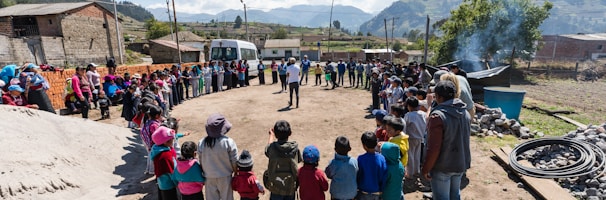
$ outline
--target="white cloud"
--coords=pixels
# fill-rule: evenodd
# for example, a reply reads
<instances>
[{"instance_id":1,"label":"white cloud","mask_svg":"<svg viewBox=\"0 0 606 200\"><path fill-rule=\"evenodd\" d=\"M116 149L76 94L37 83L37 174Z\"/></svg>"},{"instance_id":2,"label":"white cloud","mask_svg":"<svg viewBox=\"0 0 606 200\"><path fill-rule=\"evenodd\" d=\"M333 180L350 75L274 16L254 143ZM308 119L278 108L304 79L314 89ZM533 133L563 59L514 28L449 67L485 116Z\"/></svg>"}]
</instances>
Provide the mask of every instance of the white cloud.
<instances>
[{"instance_id":1,"label":"white cloud","mask_svg":"<svg viewBox=\"0 0 606 200\"><path fill-rule=\"evenodd\" d=\"M244 8L239 0L175 0L176 8L178 12L193 13L200 13L215 14L228 9L234 9L239 10ZM257 9L267 11L275 8L284 7L289 7L297 5L330 5L331 1L329 0L300 0L296 1L292 0L245 0L245 4L252 9ZM334 0L334 5L346 5L353 6L370 13L377 13L392 4L395 0ZM166 8L165 2L161 1L156 1L156 3L151 4L146 8Z\"/></svg>"}]
</instances>

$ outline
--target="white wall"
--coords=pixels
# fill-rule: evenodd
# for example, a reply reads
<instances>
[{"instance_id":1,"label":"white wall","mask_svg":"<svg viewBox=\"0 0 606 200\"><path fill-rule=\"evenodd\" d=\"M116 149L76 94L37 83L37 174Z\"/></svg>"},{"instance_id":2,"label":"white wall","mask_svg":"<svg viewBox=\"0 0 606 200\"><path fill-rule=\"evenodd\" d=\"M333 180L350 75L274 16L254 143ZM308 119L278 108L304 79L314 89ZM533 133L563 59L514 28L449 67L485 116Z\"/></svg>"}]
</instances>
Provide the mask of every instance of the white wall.
<instances>
[{"instance_id":1,"label":"white wall","mask_svg":"<svg viewBox=\"0 0 606 200\"><path fill-rule=\"evenodd\" d=\"M292 52L292 56L296 58L299 58L300 56L300 52L299 48L270 48L266 49L263 49L261 52L261 56L262 54L263 58L283 58L285 57L285 53L287 50L291 50ZM274 54L274 50L275 52L277 54Z\"/></svg>"}]
</instances>

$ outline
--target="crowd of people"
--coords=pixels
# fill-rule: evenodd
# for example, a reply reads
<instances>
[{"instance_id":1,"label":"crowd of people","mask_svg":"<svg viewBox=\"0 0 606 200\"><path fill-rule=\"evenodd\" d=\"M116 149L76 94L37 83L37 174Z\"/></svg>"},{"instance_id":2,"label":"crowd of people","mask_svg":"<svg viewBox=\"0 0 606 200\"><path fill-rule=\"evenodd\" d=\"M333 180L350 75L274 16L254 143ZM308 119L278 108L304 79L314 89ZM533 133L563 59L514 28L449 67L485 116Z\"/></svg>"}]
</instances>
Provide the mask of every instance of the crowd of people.
<instances>
[{"instance_id":1,"label":"crowd of people","mask_svg":"<svg viewBox=\"0 0 606 200\"><path fill-rule=\"evenodd\" d=\"M16 106L20 106L47 111L47 112L56 113L46 92L50 87L49 82L39 73L41 72L40 67L32 63L27 63L21 66L15 65L10 65L4 66L0 72L0 93L1 97L0 104L4 104Z\"/></svg>"}]
</instances>

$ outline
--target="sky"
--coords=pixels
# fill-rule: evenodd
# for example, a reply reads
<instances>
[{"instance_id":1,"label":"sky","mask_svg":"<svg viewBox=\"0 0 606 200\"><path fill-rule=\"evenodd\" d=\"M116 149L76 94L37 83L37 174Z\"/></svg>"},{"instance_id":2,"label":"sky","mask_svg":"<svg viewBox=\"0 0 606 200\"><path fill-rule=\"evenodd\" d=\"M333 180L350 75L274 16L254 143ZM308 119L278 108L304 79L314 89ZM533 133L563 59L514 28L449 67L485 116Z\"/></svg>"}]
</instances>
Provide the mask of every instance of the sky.
<instances>
[{"instance_id":1,"label":"sky","mask_svg":"<svg viewBox=\"0 0 606 200\"><path fill-rule=\"evenodd\" d=\"M239 0L175 0L176 10L179 12L190 13L194 14L199 13L215 14L228 9L234 9L238 10L244 8ZM267 11L275 8L284 7L290 7L296 5L331 5L331 0L245 0L244 1L249 9L253 9ZM347 5L356 7L368 13L376 14L393 3L395 0L334 0L334 5ZM146 8L166 8L166 0L128 0L134 3L139 4Z\"/></svg>"}]
</instances>

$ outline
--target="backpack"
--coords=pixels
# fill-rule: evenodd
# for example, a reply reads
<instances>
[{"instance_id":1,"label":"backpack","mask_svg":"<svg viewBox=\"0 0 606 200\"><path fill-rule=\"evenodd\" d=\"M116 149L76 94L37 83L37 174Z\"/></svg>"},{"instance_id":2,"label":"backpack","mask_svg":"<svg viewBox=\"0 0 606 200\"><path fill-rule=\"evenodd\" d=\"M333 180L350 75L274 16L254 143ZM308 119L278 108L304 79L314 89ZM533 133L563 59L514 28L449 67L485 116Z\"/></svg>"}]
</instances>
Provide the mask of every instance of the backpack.
<instances>
[{"instance_id":1,"label":"backpack","mask_svg":"<svg viewBox=\"0 0 606 200\"><path fill-rule=\"evenodd\" d=\"M296 191L298 186L297 177L297 164L294 158L288 156L282 155L277 155L279 156L269 159L268 169L264 172L263 177L263 181L264 185L267 189L273 193L280 195L293 195ZM276 148L275 144L278 143L272 143L269 148Z\"/></svg>"},{"instance_id":2,"label":"backpack","mask_svg":"<svg viewBox=\"0 0 606 200\"><path fill-rule=\"evenodd\" d=\"M114 58L110 58L107 62L106 66L109 67L115 67L116 66L115 63L115 59Z\"/></svg>"}]
</instances>

